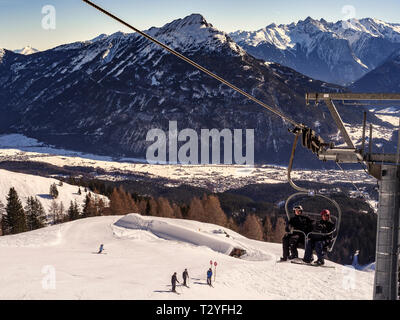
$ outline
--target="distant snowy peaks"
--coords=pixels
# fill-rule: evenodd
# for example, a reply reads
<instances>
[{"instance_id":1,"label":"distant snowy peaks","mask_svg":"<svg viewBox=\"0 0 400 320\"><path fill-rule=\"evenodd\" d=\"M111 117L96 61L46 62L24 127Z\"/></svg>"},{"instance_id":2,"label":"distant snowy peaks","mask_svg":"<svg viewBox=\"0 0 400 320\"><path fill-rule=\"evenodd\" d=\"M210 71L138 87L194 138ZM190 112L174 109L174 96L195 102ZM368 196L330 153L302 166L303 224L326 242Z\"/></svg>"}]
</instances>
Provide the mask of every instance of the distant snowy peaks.
<instances>
[{"instance_id":1,"label":"distant snowy peaks","mask_svg":"<svg viewBox=\"0 0 400 320\"><path fill-rule=\"evenodd\" d=\"M271 43L281 49L286 49L294 46L294 43L304 43L304 40L309 40L305 36L313 35L319 33L326 33L333 37L347 40L351 44L357 42L362 36L373 37L378 37L385 38L393 42L400 42L400 24L389 23L376 19L371 18L355 19L351 19L344 21L339 21L335 23L329 22L323 19L318 20L308 17L304 20L300 20L296 23L292 23L287 25L277 25L273 23L262 29L255 31L244 31L240 30L229 34L238 42L243 41L250 45L255 46L263 42Z\"/></svg>"},{"instance_id":2,"label":"distant snowy peaks","mask_svg":"<svg viewBox=\"0 0 400 320\"><path fill-rule=\"evenodd\" d=\"M28 55L38 52L40 51L36 49L31 47L32 46L27 46L21 49L14 50L14 52L19 54Z\"/></svg>"}]
</instances>

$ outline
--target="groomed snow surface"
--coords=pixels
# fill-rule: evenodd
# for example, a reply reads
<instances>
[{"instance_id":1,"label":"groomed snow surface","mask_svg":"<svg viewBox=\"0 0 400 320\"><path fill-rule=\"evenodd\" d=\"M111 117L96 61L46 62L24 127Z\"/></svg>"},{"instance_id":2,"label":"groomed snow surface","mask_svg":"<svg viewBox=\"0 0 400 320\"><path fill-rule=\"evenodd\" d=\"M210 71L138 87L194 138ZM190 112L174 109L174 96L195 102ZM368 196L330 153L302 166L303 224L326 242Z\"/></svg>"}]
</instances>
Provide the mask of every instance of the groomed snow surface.
<instances>
[{"instance_id":1,"label":"groomed snow surface","mask_svg":"<svg viewBox=\"0 0 400 320\"><path fill-rule=\"evenodd\" d=\"M362 272L327 261L328 265L336 268L323 268L276 262L281 254L281 244L268 243L248 239L228 229L215 225L186 220L153 217L131 214L124 216L111 216L87 218L16 235L0 237L1 280L0 299L197 299L201 300L238 299L242 300L257 299L267 300L272 299L372 299L373 281L373 272ZM188 268L190 289L178 284L177 290L181 295L171 294L170 278L175 271L180 282L184 268ZM210 265L210 260L218 262L213 289L206 284L206 273ZM247 254L240 259L227 255L233 247L245 249ZM96 254L100 243L104 244L105 254Z\"/></svg>"}]
</instances>

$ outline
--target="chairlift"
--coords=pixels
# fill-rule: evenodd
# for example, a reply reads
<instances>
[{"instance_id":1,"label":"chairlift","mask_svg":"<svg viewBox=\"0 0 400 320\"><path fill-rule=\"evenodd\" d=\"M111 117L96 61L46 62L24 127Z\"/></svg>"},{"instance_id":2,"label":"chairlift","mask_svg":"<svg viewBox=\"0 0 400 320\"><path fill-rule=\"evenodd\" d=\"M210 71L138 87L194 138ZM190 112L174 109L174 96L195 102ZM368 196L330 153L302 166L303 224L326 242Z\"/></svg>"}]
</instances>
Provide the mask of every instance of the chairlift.
<instances>
[{"instance_id":1,"label":"chairlift","mask_svg":"<svg viewBox=\"0 0 400 320\"><path fill-rule=\"evenodd\" d=\"M294 229L293 231L303 234L305 241L305 246L313 233L315 235L328 236L332 235L332 240L328 246L324 249L328 252L332 251L339 233L341 218L342 213L340 207L336 201L324 195L312 192L299 192L289 196L285 203L285 210L288 221L294 216L291 209L295 204L297 205L301 204L303 207L306 206L305 211L304 209L302 215L307 216L311 219L313 223L318 222L322 209L330 208L334 208L337 210L330 210L331 212L330 218L332 222L335 225L334 230L328 233L324 233L312 231L306 234L306 233L300 230ZM306 210L307 206L304 204L311 200L317 198L322 199L324 203L323 207L319 212L312 212ZM336 211L334 215L332 211Z\"/></svg>"}]
</instances>

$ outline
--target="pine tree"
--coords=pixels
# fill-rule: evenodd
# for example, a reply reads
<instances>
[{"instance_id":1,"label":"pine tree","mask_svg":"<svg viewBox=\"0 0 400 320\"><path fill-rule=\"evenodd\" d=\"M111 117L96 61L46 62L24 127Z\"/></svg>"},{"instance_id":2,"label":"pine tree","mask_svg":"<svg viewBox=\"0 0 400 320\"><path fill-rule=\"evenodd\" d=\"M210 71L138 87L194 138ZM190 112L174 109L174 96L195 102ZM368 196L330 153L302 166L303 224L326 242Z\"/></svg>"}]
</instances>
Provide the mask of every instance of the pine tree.
<instances>
[{"instance_id":1,"label":"pine tree","mask_svg":"<svg viewBox=\"0 0 400 320\"><path fill-rule=\"evenodd\" d=\"M226 215L222 209L220 205L219 197L212 195L209 196L204 199L204 209L206 213L206 217L209 218L207 222L215 224L226 227L227 225L228 220Z\"/></svg>"},{"instance_id":2,"label":"pine tree","mask_svg":"<svg viewBox=\"0 0 400 320\"><path fill-rule=\"evenodd\" d=\"M100 216L105 214L105 205L104 201L101 197L96 195L95 197L95 201L96 215Z\"/></svg>"},{"instance_id":3,"label":"pine tree","mask_svg":"<svg viewBox=\"0 0 400 320\"><path fill-rule=\"evenodd\" d=\"M50 191L49 193L52 198L55 199L58 197L59 193L57 187L55 183L53 183L50 187Z\"/></svg>"},{"instance_id":4,"label":"pine tree","mask_svg":"<svg viewBox=\"0 0 400 320\"><path fill-rule=\"evenodd\" d=\"M178 219L182 219L183 217L181 208L176 203L172 203L173 215L174 217Z\"/></svg>"},{"instance_id":5,"label":"pine tree","mask_svg":"<svg viewBox=\"0 0 400 320\"><path fill-rule=\"evenodd\" d=\"M80 213L76 201L72 202L71 200L70 205L70 206L67 212L69 220L72 221L78 219L80 217Z\"/></svg>"},{"instance_id":6,"label":"pine tree","mask_svg":"<svg viewBox=\"0 0 400 320\"><path fill-rule=\"evenodd\" d=\"M37 198L29 197L28 196L27 203L25 209L26 214L27 226L28 230L33 230L44 227L45 225L45 212L43 207L39 200Z\"/></svg>"},{"instance_id":7,"label":"pine tree","mask_svg":"<svg viewBox=\"0 0 400 320\"><path fill-rule=\"evenodd\" d=\"M187 219L199 221L204 222L206 222L204 218L205 218L204 209L202 202L199 198L195 197L191 200L189 207L189 209L187 215Z\"/></svg>"},{"instance_id":8,"label":"pine tree","mask_svg":"<svg viewBox=\"0 0 400 320\"><path fill-rule=\"evenodd\" d=\"M157 201L159 210L158 215L162 217L173 218L174 218L174 211L170 204L168 200L162 197L159 197Z\"/></svg>"},{"instance_id":9,"label":"pine tree","mask_svg":"<svg viewBox=\"0 0 400 320\"><path fill-rule=\"evenodd\" d=\"M117 191L118 191L121 201L123 209L122 208L121 214L134 213L138 212L138 208L135 202L130 194L126 192L125 191L122 186L120 186Z\"/></svg>"},{"instance_id":10,"label":"pine tree","mask_svg":"<svg viewBox=\"0 0 400 320\"><path fill-rule=\"evenodd\" d=\"M275 238L275 233L273 227L272 221L270 216L266 216L264 223L263 230L264 228L265 240L268 242L275 242L276 236Z\"/></svg>"},{"instance_id":11,"label":"pine tree","mask_svg":"<svg viewBox=\"0 0 400 320\"><path fill-rule=\"evenodd\" d=\"M159 207L157 202L152 198L148 200L148 202L150 210L149 215L152 216L159 216Z\"/></svg>"},{"instance_id":12,"label":"pine tree","mask_svg":"<svg viewBox=\"0 0 400 320\"><path fill-rule=\"evenodd\" d=\"M89 192L89 194L86 195L84 203L82 212L82 216L85 218L88 217L92 217L97 215L97 212L94 201Z\"/></svg>"},{"instance_id":13,"label":"pine tree","mask_svg":"<svg viewBox=\"0 0 400 320\"><path fill-rule=\"evenodd\" d=\"M4 234L3 231L3 220L5 216L6 212L6 210L4 205L0 200L0 236Z\"/></svg>"},{"instance_id":14,"label":"pine tree","mask_svg":"<svg viewBox=\"0 0 400 320\"><path fill-rule=\"evenodd\" d=\"M275 241L273 241L279 243L283 240L282 239L286 232L285 230L286 224L285 220L283 217L279 217L276 224L275 229Z\"/></svg>"},{"instance_id":15,"label":"pine tree","mask_svg":"<svg viewBox=\"0 0 400 320\"><path fill-rule=\"evenodd\" d=\"M110 210L112 215L120 215L124 213L124 202L121 198L120 192L115 188L114 188L110 197Z\"/></svg>"},{"instance_id":16,"label":"pine tree","mask_svg":"<svg viewBox=\"0 0 400 320\"><path fill-rule=\"evenodd\" d=\"M146 202L145 213L145 215L148 215L146 216L150 215L151 211L151 207L150 202L148 199Z\"/></svg>"},{"instance_id":17,"label":"pine tree","mask_svg":"<svg viewBox=\"0 0 400 320\"><path fill-rule=\"evenodd\" d=\"M53 199L51 202L50 207L48 212L49 216L52 221L52 224L56 224L58 223L60 219L59 212L59 206L57 202Z\"/></svg>"},{"instance_id":18,"label":"pine tree","mask_svg":"<svg viewBox=\"0 0 400 320\"><path fill-rule=\"evenodd\" d=\"M258 217L253 214L249 215L248 214L244 223L241 228L241 233L245 236L251 239L259 240L263 240L263 232L261 223L258 218Z\"/></svg>"},{"instance_id":19,"label":"pine tree","mask_svg":"<svg viewBox=\"0 0 400 320\"><path fill-rule=\"evenodd\" d=\"M27 231L26 218L24 210L21 202L15 189L12 187L9 191L7 198L7 202L6 211L7 214L4 220L5 224L4 229L7 234L15 234Z\"/></svg>"},{"instance_id":20,"label":"pine tree","mask_svg":"<svg viewBox=\"0 0 400 320\"><path fill-rule=\"evenodd\" d=\"M237 224L233 218L231 216L228 220L227 224L227 228L232 230L236 232L239 232L239 228Z\"/></svg>"}]
</instances>

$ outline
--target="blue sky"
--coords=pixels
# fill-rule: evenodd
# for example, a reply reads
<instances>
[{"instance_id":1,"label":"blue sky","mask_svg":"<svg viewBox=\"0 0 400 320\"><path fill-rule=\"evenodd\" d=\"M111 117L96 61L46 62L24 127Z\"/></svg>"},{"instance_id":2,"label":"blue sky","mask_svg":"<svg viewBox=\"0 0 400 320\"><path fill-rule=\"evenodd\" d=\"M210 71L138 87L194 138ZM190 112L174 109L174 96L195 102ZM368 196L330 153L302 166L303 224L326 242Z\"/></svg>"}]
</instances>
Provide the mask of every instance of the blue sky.
<instances>
[{"instance_id":1,"label":"blue sky","mask_svg":"<svg viewBox=\"0 0 400 320\"><path fill-rule=\"evenodd\" d=\"M309 16L318 19L323 18L328 21L335 21L347 19L352 17L359 18L369 17L376 18L389 22L400 23L400 0L343 0L278 0L182 0L95 0L93 1L114 13L136 27L143 30L155 26L159 27L175 19L184 17L192 13L200 13L218 29L228 32L240 29L245 30L254 30L262 28L273 22L278 24L296 22ZM90 39L102 33L110 34L119 30L126 32L131 32L109 18L90 7L81 0L0 0L0 48L15 49L30 45L41 50L47 49L60 44ZM56 10L56 30L46 30L42 28L42 8L46 5L52 5Z\"/></svg>"}]
</instances>

